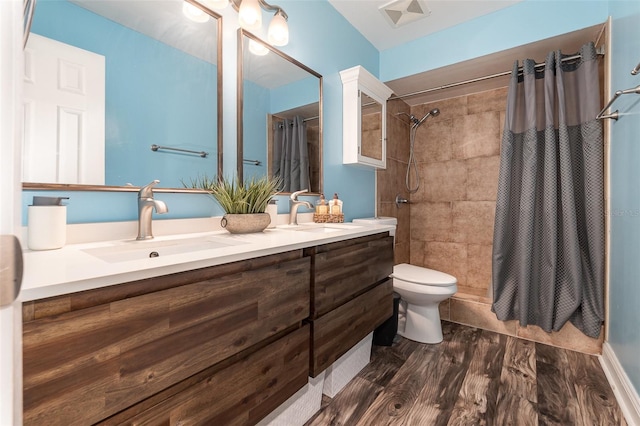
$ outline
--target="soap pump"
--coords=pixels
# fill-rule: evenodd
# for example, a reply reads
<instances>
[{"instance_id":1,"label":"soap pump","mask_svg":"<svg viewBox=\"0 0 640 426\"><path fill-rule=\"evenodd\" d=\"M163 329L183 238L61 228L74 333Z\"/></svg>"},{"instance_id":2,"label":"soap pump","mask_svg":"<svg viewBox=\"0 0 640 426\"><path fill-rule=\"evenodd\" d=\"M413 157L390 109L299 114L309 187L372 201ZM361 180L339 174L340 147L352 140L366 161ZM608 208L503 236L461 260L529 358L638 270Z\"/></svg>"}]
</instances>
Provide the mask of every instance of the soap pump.
<instances>
[{"instance_id":1,"label":"soap pump","mask_svg":"<svg viewBox=\"0 0 640 426\"><path fill-rule=\"evenodd\" d=\"M316 203L316 213L319 214L328 214L329 212L329 208L325 199L324 194L321 194L319 199Z\"/></svg>"},{"instance_id":2,"label":"soap pump","mask_svg":"<svg viewBox=\"0 0 640 426\"><path fill-rule=\"evenodd\" d=\"M338 194L334 193L333 199L330 202L330 214L334 215L341 214L342 212L342 206L343 202L338 198Z\"/></svg>"}]
</instances>

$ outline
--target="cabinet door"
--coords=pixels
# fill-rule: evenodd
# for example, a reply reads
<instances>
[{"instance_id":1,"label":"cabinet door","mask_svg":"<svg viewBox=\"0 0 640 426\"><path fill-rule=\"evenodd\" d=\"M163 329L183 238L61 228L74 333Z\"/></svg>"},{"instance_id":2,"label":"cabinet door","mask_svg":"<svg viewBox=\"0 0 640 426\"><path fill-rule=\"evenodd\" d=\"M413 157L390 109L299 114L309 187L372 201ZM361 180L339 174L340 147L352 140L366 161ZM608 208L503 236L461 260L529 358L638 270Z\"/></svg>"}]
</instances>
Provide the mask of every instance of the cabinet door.
<instances>
[{"instance_id":1,"label":"cabinet door","mask_svg":"<svg viewBox=\"0 0 640 426\"><path fill-rule=\"evenodd\" d=\"M316 318L339 306L367 289L389 277L393 270L393 237L377 235L339 242L318 247L315 254L312 281L312 303L311 314L312 318Z\"/></svg>"},{"instance_id":2,"label":"cabinet door","mask_svg":"<svg viewBox=\"0 0 640 426\"><path fill-rule=\"evenodd\" d=\"M392 280L388 280L338 308L313 321L312 326L312 353L311 376L314 377L323 371L392 315L393 311L393 293Z\"/></svg>"},{"instance_id":3,"label":"cabinet door","mask_svg":"<svg viewBox=\"0 0 640 426\"><path fill-rule=\"evenodd\" d=\"M125 409L241 352L300 323L309 313L309 292L310 258L301 258L261 268L189 282L181 282L186 277L200 277L216 267L158 278L159 284L175 281L184 285L100 304L26 322L23 327L24 392L24 424L70 425L94 423ZM145 280L137 285L148 287L152 282ZM251 268L252 262L244 262L242 267ZM95 290L97 298L101 297L101 290ZM89 295L83 299L94 299Z\"/></svg>"},{"instance_id":4,"label":"cabinet door","mask_svg":"<svg viewBox=\"0 0 640 426\"><path fill-rule=\"evenodd\" d=\"M181 424L198 425L254 425L308 383L309 347L310 326L306 325L245 358L221 370L201 375L198 381L181 392L132 417L127 417L126 424L177 425ZM104 422L105 425L124 423L122 416L117 416Z\"/></svg>"}]
</instances>

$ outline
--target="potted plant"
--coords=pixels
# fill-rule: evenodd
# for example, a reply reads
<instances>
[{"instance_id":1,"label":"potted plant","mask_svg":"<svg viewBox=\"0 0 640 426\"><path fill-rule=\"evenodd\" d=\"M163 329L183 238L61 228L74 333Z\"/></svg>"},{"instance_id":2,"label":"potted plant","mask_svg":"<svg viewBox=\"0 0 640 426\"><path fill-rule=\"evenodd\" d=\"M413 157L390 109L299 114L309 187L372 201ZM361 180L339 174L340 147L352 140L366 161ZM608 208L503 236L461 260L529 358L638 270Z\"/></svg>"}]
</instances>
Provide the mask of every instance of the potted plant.
<instances>
[{"instance_id":1,"label":"potted plant","mask_svg":"<svg viewBox=\"0 0 640 426\"><path fill-rule=\"evenodd\" d=\"M263 231L270 224L270 216L265 211L268 203L278 190L280 186L280 180L267 177L254 177L242 183L235 179L220 178L220 179L203 176L191 181L191 187L206 190L215 199L225 212L221 222L222 227L232 233L247 233Z\"/></svg>"}]
</instances>

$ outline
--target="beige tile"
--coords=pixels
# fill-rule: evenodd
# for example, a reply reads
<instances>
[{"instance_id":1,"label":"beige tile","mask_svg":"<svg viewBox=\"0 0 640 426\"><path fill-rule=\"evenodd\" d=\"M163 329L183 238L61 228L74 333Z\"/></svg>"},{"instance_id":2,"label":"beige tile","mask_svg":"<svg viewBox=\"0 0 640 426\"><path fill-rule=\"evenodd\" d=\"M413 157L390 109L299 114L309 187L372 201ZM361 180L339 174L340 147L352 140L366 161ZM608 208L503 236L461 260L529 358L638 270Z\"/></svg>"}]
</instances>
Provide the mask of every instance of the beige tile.
<instances>
[{"instance_id":1,"label":"beige tile","mask_svg":"<svg viewBox=\"0 0 640 426\"><path fill-rule=\"evenodd\" d=\"M418 163L428 163L446 161L452 159L453 151L453 119L448 119L422 125L415 133L414 154Z\"/></svg>"},{"instance_id":2,"label":"beige tile","mask_svg":"<svg viewBox=\"0 0 640 426\"><path fill-rule=\"evenodd\" d=\"M507 99L508 87L504 87L488 91L468 95L467 105L468 107L468 114L475 114L490 111L505 111Z\"/></svg>"},{"instance_id":3,"label":"beige tile","mask_svg":"<svg viewBox=\"0 0 640 426\"><path fill-rule=\"evenodd\" d=\"M493 233L495 214L495 202L483 201L462 201L453 203L453 230L452 237L454 242L473 244L493 244Z\"/></svg>"},{"instance_id":4,"label":"beige tile","mask_svg":"<svg viewBox=\"0 0 640 426\"><path fill-rule=\"evenodd\" d=\"M540 327L531 325L524 327L518 325L517 330L517 336L521 338L538 342L579 352L590 354L602 354L603 334L601 331L600 337L596 339L586 336L570 323L566 323L560 331L548 333L541 329Z\"/></svg>"},{"instance_id":5,"label":"beige tile","mask_svg":"<svg viewBox=\"0 0 640 426\"><path fill-rule=\"evenodd\" d=\"M422 125L429 125L443 120L447 120L455 117L467 115L467 96L461 96L459 97L451 98L429 103L418 105L411 107L411 113L420 119L428 112L434 108L438 108L440 112L439 116L427 118L428 122Z\"/></svg>"},{"instance_id":6,"label":"beige tile","mask_svg":"<svg viewBox=\"0 0 640 426\"><path fill-rule=\"evenodd\" d=\"M396 243L395 245L394 260L394 264L410 263L410 243L406 242L404 243Z\"/></svg>"},{"instance_id":7,"label":"beige tile","mask_svg":"<svg viewBox=\"0 0 640 426\"><path fill-rule=\"evenodd\" d=\"M387 115L396 117L398 113L403 112L410 113L411 108L406 102L401 99L392 99L387 102Z\"/></svg>"},{"instance_id":8,"label":"beige tile","mask_svg":"<svg viewBox=\"0 0 640 426\"><path fill-rule=\"evenodd\" d=\"M425 242L411 240L410 245L410 264L418 266L425 266L424 258L425 250Z\"/></svg>"},{"instance_id":9,"label":"beige tile","mask_svg":"<svg viewBox=\"0 0 640 426\"><path fill-rule=\"evenodd\" d=\"M468 264L466 284L470 287L481 290L482 294L486 297L491 285L492 273L492 245L470 244L467 247L467 266Z\"/></svg>"},{"instance_id":10,"label":"beige tile","mask_svg":"<svg viewBox=\"0 0 640 426\"><path fill-rule=\"evenodd\" d=\"M497 196L497 191L499 172L500 156L492 156L490 157L479 157L466 160L467 172L467 200L476 201L495 201Z\"/></svg>"},{"instance_id":11,"label":"beige tile","mask_svg":"<svg viewBox=\"0 0 640 426\"><path fill-rule=\"evenodd\" d=\"M387 114L387 156L407 163L409 155L409 125L404 121L396 116L394 116Z\"/></svg>"},{"instance_id":12,"label":"beige tile","mask_svg":"<svg viewBox=\"0 0 640 426\"><path fill-rule=\"evenodd\" d=\"M434 203L430 202L411 203L411 234L414 239L425 241L436 241L447 242L452 241L453 217L452 203L447 202Z\"/></svg>"},{"instance_id":13,"label":"beige tile","mask_svg":"<svg viewBox=\"0 0 640 426\"><path fill-rule=\"evenodd\" d=\"M440 319L443 320L449 321L450 319L450 299L449 299L442 301L439 305L439 311Z\"/></svg>"},{"instance_id":14,"label":"beige tile","mask_svg":"<svg viewBox=\"0 0 640 426\"><path fill-rule=\"evenodd\" d=\"M461 285L465 285L467 270L467 252L465 244L461 244L446 242L426 242L424 248L424 264L422 266L449 274L455 277Z\"/></svg>"},{"instance_id":15,"label":"beige tile","mask_svg":"<svg viewBox=\"0 0 640 426\"><path fill-rule=\"evenodd\" d=\"M377 193L379 202L395 202L395 197L398 192L398 175L404 168L404 164L401 163L394 159L388 159L386 169L379 169L376 171L377 177Z\"/></svg>"},{"instance_id":16,"label":"beige tile","mask_svg":"<svg viewBox=\"0 0 640 426\"><path fill-rule=\"evenodd\" d=\"M491 305L489 304L451 298L450 303L450 317L451 321L512 336L516 336L517 321L502 321L498 320L493 312L491 312Z\"/></svg>"},{"instance_id":17,"label":"beige tile","mask_svg":"<svg viewBox=\"0 0 640 426\"><path fill-rule=\"evenodd\" d=\"M396 207L394 202L393 206L396 210L396 216L398 219L398 226L396 236L396 240L403 243L405 242L409 243L411 238L411 218L410 209L409 205L403 205L399 208Z\"/></svg>"},{"instance_id":18,"label":"beige tile","mask_svg":"<svg viewBox=\"0 0 640 426\"><path fill-rule=\"evenodd\" d=\"M488 296L487 291L483 289L479 289L467 286L458 285L458 290L453 297L453 298L461 300L473 301L481 303L490 304L492 303L491 297Z\"/></svg>"},{"instance_id":19,"label":"beige tile","mask_svg":"<svg viewBox=\"0 0 640 426\"><path fill-rule=\"evenodd\" d=\"M500 112L486 112L454 118L453 129L454 137L453 158L458 159L464 159L485 156L493 156L499 154L500 144Z\"/></svg>"},{"instance_id":20,"label":"beige tile","mask_svg":"<svg viewBox=\"0 0 640 426\"><path fill-rule=\"evenodd\" d=\"M425 164L421 164L419 168L422 182L421 186L424 190L424 201L436 202L466 200L466 189L467 171L464 161L448 161L446 162Z\"/></svg>"}]
</instances>

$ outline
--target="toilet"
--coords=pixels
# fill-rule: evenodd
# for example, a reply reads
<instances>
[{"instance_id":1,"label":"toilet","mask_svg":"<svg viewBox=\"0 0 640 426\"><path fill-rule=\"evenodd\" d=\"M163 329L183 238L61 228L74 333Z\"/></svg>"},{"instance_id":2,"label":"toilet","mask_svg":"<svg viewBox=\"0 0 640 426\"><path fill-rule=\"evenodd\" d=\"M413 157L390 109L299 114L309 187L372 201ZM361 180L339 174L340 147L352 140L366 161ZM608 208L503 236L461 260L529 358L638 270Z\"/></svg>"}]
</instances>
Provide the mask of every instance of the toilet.
<instances>
[{"instance_id":1,"label":"toilet","mask_svg":"<svg viewBox=\"0 0 640 426\"><path fill-rule=\"evenodd\" d=\"M399 327L398 334L408 339L423 343L433 344L442 342L443 338L439 312L439 303L454 295L457 291L457 279L451 275L438 271L404 263L394 266L392 275L394 291L399 294L405 308L405 318L404 327ZM397 219L390 217L379 217L377 218L354 219L353 223L361 223L397 226ZM395 229L389 233L395 237Z\"/></svg>"}]
</instances>

